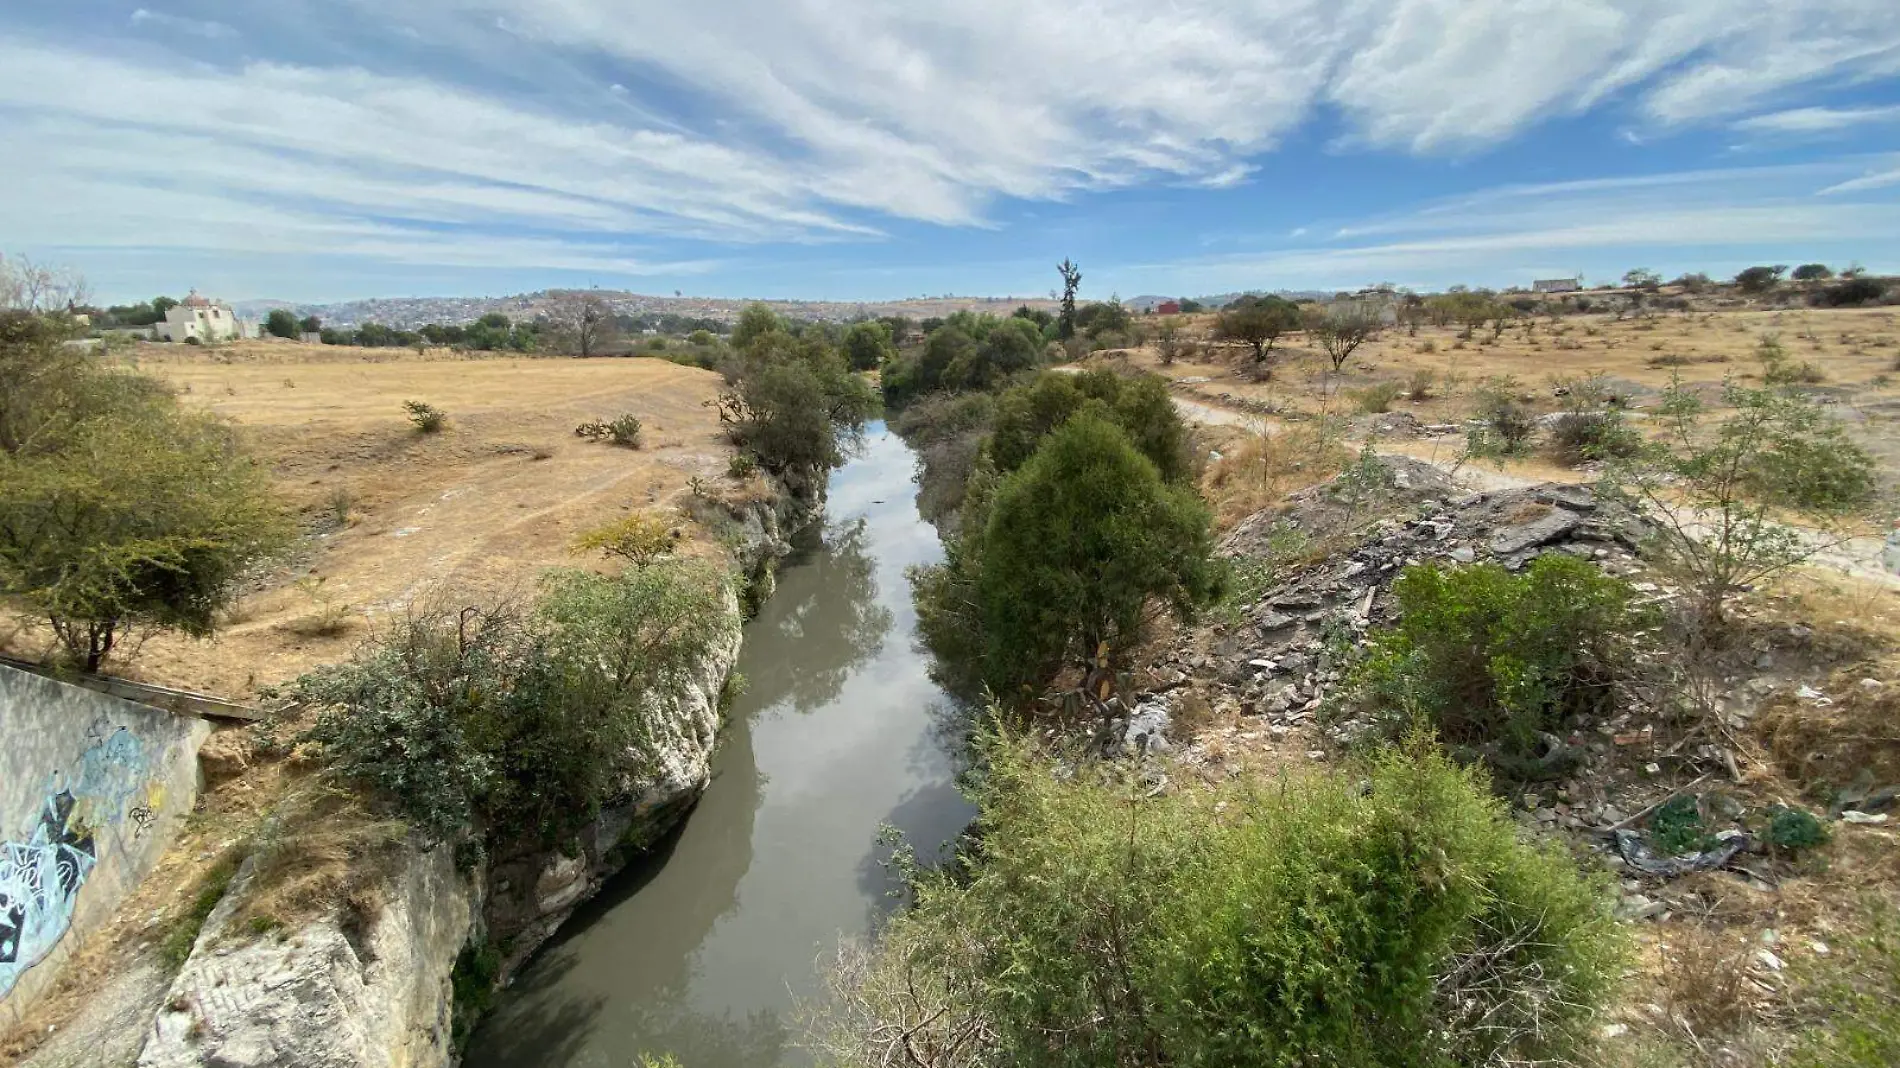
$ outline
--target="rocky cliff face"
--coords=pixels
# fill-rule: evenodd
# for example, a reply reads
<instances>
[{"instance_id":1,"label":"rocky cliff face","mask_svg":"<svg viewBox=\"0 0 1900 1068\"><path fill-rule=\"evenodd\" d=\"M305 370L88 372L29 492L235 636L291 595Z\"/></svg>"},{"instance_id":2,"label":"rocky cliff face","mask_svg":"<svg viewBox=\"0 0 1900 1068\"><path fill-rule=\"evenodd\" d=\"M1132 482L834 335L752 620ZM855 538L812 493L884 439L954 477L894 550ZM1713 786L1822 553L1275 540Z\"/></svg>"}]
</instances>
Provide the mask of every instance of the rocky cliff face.
<instances>
[{"instance_id":1,"label":"rocky cliff face","mask_svg":"<svg viewBox=\"0 0 1900 1068\"><path fill-rule=\"evenodd\" d=\"M654 731L661 753L657 772L625 782L622 801L605 807L596 821L564 849L523 851L493 858L484 870L467 877L456 870L452 847L412 848L397 860L387 907L364 928L340 913L260 938L233 928L234 904L244 896L244 875L209 919L190 959L175 980L139 1062L140 1068L261 1068L266 1065L318 1068L434 1068L455 1063L452 1035L452 974L463 947L482 943L500 952L500 978L505 980L612 876L675 826L706 788L723 716L722 695L738 655L745 608L769 595L776 562L790 551L789 534L817 512L821 499L782 490L767 498L720 508L715 515L746 587L726 598L727 630L659 709Z\"/></svg>"},{"instance_id":2,"label":"rocky cliff face","mask_svg":"<svg viewBox=\"0 0 1900 1068\"><path fill-rule=\"evenodd\" d=\"M340 912L286 932L257 937L232 929L248 870L208 919L191 957L174 980L137 1065L141 1068L258 1068L295 1065L301 1068L408 1068L452 1063L450 980L456 957L479 919L480 888L456 871L449 846L407 855L393 877L383 911L359 931Z\"/></svg>"}]
</instances>

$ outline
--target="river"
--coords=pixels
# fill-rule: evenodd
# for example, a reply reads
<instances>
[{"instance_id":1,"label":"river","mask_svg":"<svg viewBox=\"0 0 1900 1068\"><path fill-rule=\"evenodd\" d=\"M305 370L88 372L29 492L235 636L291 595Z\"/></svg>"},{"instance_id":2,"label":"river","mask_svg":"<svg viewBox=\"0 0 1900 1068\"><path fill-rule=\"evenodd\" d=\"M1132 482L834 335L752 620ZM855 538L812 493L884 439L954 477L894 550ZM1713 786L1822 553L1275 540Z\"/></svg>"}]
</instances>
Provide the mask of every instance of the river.
<instances>
[{"instance_id":1,"label":"river","mask_svg":"<svg viewBox=\"0 0 1900 1068\"><path fill-rule=\"evenodd\" d=\"M636 1064L640 1053L673 1053L686 1068L764 1068L808 1062L794 1045L793 1005L821 989L820 962L844 936L864 935L891 903L879 827L895 825L926 858L959 832L974 813L953 786L954 763L941 725L951 701L928 679L929 655L917 649L905 567L940 560L939 539L915 509L911 450L880 423L871 425L860 453L832 476L826 524L780 571L777 590L746 629L738 669L746 682L713 765L713 783L681 828L584 907L508 989L472 1041L466 1063L474 1068L603 1068Z\"/></svg>"}]
</instances>

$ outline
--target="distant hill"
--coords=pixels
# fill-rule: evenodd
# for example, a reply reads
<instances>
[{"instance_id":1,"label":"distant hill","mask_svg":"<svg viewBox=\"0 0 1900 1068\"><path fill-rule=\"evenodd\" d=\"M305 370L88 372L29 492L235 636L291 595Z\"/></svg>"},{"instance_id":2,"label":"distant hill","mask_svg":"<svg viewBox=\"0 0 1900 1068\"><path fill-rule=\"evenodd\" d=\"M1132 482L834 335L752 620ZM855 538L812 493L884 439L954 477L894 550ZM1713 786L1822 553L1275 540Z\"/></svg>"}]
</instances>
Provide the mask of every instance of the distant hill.
<instances>
[{"instance_id":1,"label":"distant hill","mask_svg":"<svg viewBox=\"0 0 1900 1068\"><path fill-rule=\"evenodd\" d=\"M531 319L545 312L566 291L554 290L500 297L429 297L375 298L327 304L311 304L264 299L234 302L233 309L246 319L258 319L279 308L287 308L301 317L315 314L326 326L351 327L373 322L401 329L412 329L429 323L464 324L496 311L517 319ZM919 320L968 310L1005 316L1023 304L1042 310L1056 311L1057 302L1045 297L973 297L943 296L876 302L802 301L762 301L784 317L807 321L845 321L865 317L901 316ZM742 299L658 296L619 291L593 290L622 315L669 314L731 322L754 300Z\"/></svg>"}]
</instances>

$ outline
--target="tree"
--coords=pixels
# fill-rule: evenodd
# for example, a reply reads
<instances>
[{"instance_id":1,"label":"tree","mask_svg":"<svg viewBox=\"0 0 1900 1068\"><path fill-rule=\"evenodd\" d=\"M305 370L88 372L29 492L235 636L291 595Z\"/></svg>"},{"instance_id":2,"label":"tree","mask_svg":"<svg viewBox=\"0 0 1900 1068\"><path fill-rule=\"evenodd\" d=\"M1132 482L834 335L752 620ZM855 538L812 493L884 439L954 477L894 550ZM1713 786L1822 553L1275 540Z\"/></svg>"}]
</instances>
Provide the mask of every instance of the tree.
<instances>
[{"instance_id":1,"label":"tree","mask_svg":"<svg viewBox=\"0 0 1900 1068\"><path fill-rule=\"evenodd\" d=\"M1791 274L1792 279L1799 281L1824 281L1833 277L1833 272L1825 264L1817 263L1811 263L1796 267Z\"/></svg>"},{"instance_id":2,"label":"tree","mask_svg":"<svg viewBox=\"0 0 1900 1068\"><path fill-rule=\"evenodd\" d=\"M1129 441L1154 465L1164 481L1174 483L1187 481L1193 473L1186 428L1171 400L1165 380L1155 375L1125 377L1100 367L1074 375L1045 372L1029 382L1006 391L997 401L988 450L999 473L1008 474L1020 468L1037 452L1049 434L1085 409L1118 425Z\"/></svg>"},{"instance_id":3,"label":"tree","mask_svg":"<svg viewBox=\"0 0 1900 1068\"><path fill-rule=\"evenodd\" d=\"M163 386L142 376L98 368L60 345L63 333L31 317L10 317L0 323L0 377L10 384L0 414L0 593L48 624L73 661L92 671L136 633L169 629L206 637L249 569L285 545L292 533L263 468L244 456L230 427L208 413L183 410Z\"/></svg>"},{"instance_id":4,"label":"tree","mask_svg":"<svg viewBox=\"0 0 1900 1068\"><path fill-rule=\"evenodd\" d=\"M84 277L70 270L39 264L24 256L9 257L0 252L0 311L60 312L88 302L88 287Z\"/></svg>"},{"instance_id":5,"label":"tree","mask_svg":"<svg viewBox=\"0 0 1900 1068\"><path fill-rule=\"evenodd\" d=\"M154 322L164 320L169 310L177 306L179 301L168 296L157 296L150 302L154 316Z\"/></svg>"},{"instance_id":6,"label":"tree","mask_svg":"<svg viewBox=\"0 0 1900 1068\"><path fill-rule=\"evenodd\" d=\"M1204 310L1204 305L1199 301L1188 298L1181 298L1179 302L1182 314L1188 314L1197 313Z\"/></svg>"},{"instance_id":7,"label":"tree","mask_svg":"<svg viewBox=\"0 0 1900 1068\"><path fill-rule=\"evenodd\" d=\"M1058 267L1063 283L1061 295L1061 308L1058 322L1060 339L1066 341L1074 337L1076 328L1076 294L1082 277L1079 267L1066 258Z\"/></svg>"},{"instance_id":8,"label":"tree","mask_svg":"<svg viewBox=\"0 0 1900 1068\"><path fill-rule=\"evenodd\" d=\"M1254 362L1263 364L1271 353L1274 345L1283 334L1300 328L1301 318L1297 305L1278 297L1269 296L1264 298L1241 298L1220 314L1216 324L1216 335L1224 339L1243 341L1252 346Z\"/></svg>"},{"instance_id":9,"label":"tree","mask_svg":"<svg viewBox=\"0 0 1900 1068\"><path fill-rule=\"evenodd\" d=\"M1337 303L1314 309L1304 318L1308 335L1318 342L1329 358L1334 372L1339 372L1355 350L1366 341L1376 337L1380 328L1380 318L1376 310L1360 302Z\"/></svg>"},{"instance_id":10,"label":"tree","mask_svg":"<svg viewBox=\"0 0 1900 1068\"><path fill-rule=\"evenodd\" d=\"M794 483L794 491L816 488L826 471L843 463L846 442L858 436L877 407L877 397L863 377L851 371L843 356L825 344L822 337L796 338L776 327L765 332L751 331L736 379L717 399L719 417L732 441L755 457L763 468Z\"/></svg>"},{"instance_id":11,"label":"tree","mask_svg":"<svg viewBox=\"0 0 1900 1068\"><path fill-rule=\"evenodd\" d=\"M896 354L889 327L883 322L873 320L853 324L845 334L843 348L850 367L858 372L876 370Z\"/></svg>"},{"instance_id":12,"label":"tree","mask_svg":"<svg viewBox=\"0 0 1900 1068\"><path fill-rule=\"evenodd\" d=\"M320 333L322 328L321 320L318 316L310 315L301 320L298 325L301 334Z\"/></svg>"},{"instance_id":13,"label":"tree","mask_svg":"<svg viewBox=\"0 0 1900 1068\"><path fill-rule=\"evenodd\" d=\"M1735 276L1735 283L1743 292L1752 294L1766 292L1774 288L1787 269L1785 265L1776 265L1772 266L1758 265L1744 269Z\"/></svg>"},{"instance_id":14,"label":"tree","mask_svg":"<svg viewBox=\"0 0 1900 1068\"><path fill-rule=\"evenodd\" d=\"M1064 663L1085 663L1106 647L1112 660L1133 644L1157 607L1187 618L1216 591L1208 513L1190 487L1166 485L1152 462L1139 453L1120 428L1096 413L1084 411L1053 431L1024 466L1001 481L982 538L983 567L976 586L984 631L984 675L999 692L1045 681Z\"/></svg>"},{"instance_id":15,"label":"tree","mask_svg":"<svg viewBox=\"0 0 1900 1068\"><path fill-rule=\"evenodd\" d=\"M1874 463L1865 451L1847 439L1838 422L1797 393L1727 384L1723 403L1733 411L1711 424L1698 393L1676 380L1664 393L1655 418L1662 435L1642 441L1606 472L1603 488L1655 516L1660 524L1651 549L1655 566L1677 578L1693 597L1698 622L1707 633L1718 633L1726 620L1726 605L1736 593L1807 559L1838 541L1834 524L1870 504L1875 494ZM1799 517L1819 528L1817 532L1801 532L1786 525L1783 516Z\"/></svg>"},{"instance_id":16,"label":"tree","mask_svg":"<svg viewBox=\"0 0 1900 1068\"><path fill-rule=\"evenodd\" d=\"M292 339L299 337L299 323L294 314L288 310L280 308L270 311L265 321L265 330L271 335L279 338Z\"/></svg>"},{"instance_id":17,"label":"tree","mask_svg":"<svg viewBox=\"0 0 1900 1068\"><path fill-rule=\"evenodd\" d=\"M618 337L618 324L612 306L599 293L590 291L566 291L555 297L548 310L548 317L560 345L570 354L584 358L598 355Z\"/></svg>"},{"instance_id":18,"label":"tree","mask_svg":"<svg viewBox=\"0 0 1900 1068\"><path fill-rule=\"evenodd\" d=\"M1661 277L1659 273L1646 268L1636 268L1628 271L1623 275L1623 287L1636 289L1655 290L1661 286Z\"/></svg>"}]
</instances>

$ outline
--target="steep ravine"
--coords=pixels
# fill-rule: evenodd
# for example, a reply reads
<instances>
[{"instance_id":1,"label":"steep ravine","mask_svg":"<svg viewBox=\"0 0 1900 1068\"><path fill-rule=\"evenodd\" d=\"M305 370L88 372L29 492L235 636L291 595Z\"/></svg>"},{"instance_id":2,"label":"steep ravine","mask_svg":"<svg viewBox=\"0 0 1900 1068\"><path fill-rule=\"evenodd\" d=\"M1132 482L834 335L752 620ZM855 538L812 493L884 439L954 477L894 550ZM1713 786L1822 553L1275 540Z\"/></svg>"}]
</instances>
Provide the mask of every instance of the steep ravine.
<instances>
[{"instance_id":1,"label":"steep ravine","mask_svg":"<svg viewBox=\"0 0 1900 1068\"><path fill-rule=\"evenodd\" d=\"M674 826L706 790L722 723L721 698L739 654L744 609L737 593L727 597L725 638L707 653L661 717L662 771L624 804L611 807L582 835L577 854L541 850L497 857L477 873L458 872L452 845L406 848L395 863L384 906L365 930L340 910L289 929L259 936L234 924L249 876L248 866L206 923L190 957L174 979L138 1062L141 1068L238 1068L291 1065L327 1068L426 1068L452 1064L453 973L464 946L493 946L500 952L498 981L520 966L608 879ZM732 551L756 595L769 591L776 562L790 550L789 534L821 511L822 503L781 492L733 510Z\"/></svg>"}]
</instances>

